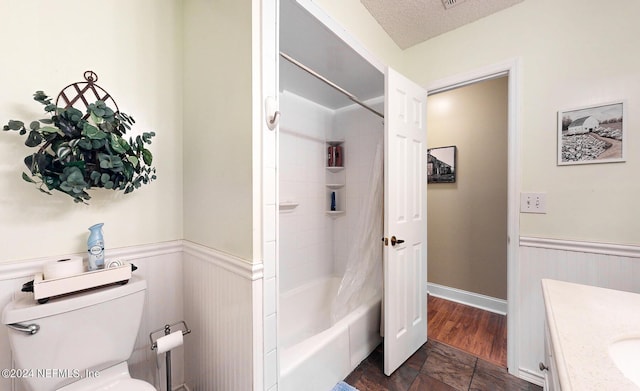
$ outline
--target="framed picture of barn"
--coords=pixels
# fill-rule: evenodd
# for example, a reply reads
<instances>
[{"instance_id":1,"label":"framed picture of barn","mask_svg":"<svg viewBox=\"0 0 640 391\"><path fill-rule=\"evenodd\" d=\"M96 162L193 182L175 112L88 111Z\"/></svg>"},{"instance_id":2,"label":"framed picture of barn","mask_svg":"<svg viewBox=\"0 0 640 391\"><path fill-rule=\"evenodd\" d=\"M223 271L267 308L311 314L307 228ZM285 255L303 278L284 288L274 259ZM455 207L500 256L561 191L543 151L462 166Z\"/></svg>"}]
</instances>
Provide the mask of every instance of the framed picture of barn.
<instances>
[{"instance_id":1,"label":"framed picture of barn","mask_svg":"<svg viewBox=\"0 0 640 391\"><path fill-rule=\"evenodd\" d=\"M456 154L457 150L456 146L448 146L433 148L427 150L427 163L428 183L455 183L456 179Z\"/></svg>"},{"instance_id":2,"label":"framed picture of barn","mask_svg":"<svg viewBox=\"0 0 640 391\"><path fill-rule=\"evenodd\" d=\"M558 112L558 165L566 165L596 163L621 162L625 160L625 141L624 123L625 119L624 110L624 100L591 106L581 107Z\"/></svg>"}]
</instances>

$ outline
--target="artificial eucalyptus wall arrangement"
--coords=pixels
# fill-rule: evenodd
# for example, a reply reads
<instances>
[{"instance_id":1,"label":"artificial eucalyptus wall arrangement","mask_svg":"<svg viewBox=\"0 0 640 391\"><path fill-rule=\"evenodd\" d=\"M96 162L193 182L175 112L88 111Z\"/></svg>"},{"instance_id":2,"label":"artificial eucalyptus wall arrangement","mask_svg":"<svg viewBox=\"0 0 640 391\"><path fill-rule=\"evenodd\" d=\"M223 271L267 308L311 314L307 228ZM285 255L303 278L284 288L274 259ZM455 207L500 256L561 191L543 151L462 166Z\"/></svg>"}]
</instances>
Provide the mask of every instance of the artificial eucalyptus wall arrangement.
<instances>
[{"instance_id":1,"label":"artificial eucalyptus wall arrangement","mask_svg":"<svg viewBox=\"0 0 640 391\"><path fill-rule=\"evenodd\" d=\"M43 91L37 91L34 95L34 99L43 105L45 113L51 117L31 121L27 127L23 121L11 120L3 127L3 131L16 131L26 136L25 145L32 148L38 148L36 152L25 157L24 162L29 172L22 172L22 177L25 181L36 184L40 191L49 194L53 191L59 191L72 197L76 203L86 203L91 197L87 191L93 188L102 188L129 193L156 179L156 170L151 165L154 157L146 145L151 144L155 132L145 132L140 135L126 139L126 134L136 122L132 117L118 110L113 98L95 83L97 76L89 71L84 74L86 82L74 83L63 89L55 103ZM96 100L92 103L86 98L92 91ZM85 113L73 106L74 105L85 104ZM66 103L65 108L58 107L59 100ZM74 97L68 98L68 91L78 94ZM107 102L115 106L115 110L108 106Z\"/></svg>"}]
</instances>

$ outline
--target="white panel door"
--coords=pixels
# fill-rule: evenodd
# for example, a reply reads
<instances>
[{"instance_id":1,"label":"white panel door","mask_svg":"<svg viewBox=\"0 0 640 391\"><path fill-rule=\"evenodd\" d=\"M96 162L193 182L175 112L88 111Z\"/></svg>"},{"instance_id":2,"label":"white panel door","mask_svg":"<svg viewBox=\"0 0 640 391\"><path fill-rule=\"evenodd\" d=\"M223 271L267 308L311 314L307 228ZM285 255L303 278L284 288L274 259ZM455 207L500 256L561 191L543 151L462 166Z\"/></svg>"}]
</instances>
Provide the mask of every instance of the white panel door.
<instances>
[{"instance_id":1,"label":"white panel door","mask_svg":"<svg viewBox=\"0 0 640 391\"><path fill-rule=\"evenodd\" d=\"M427 340L427 256L426 187L427 183L426 162L426 103L427 91L388 67L385 82L385 162L384 241L384 373L389 376Z\"/></svg>"}]
</instances>

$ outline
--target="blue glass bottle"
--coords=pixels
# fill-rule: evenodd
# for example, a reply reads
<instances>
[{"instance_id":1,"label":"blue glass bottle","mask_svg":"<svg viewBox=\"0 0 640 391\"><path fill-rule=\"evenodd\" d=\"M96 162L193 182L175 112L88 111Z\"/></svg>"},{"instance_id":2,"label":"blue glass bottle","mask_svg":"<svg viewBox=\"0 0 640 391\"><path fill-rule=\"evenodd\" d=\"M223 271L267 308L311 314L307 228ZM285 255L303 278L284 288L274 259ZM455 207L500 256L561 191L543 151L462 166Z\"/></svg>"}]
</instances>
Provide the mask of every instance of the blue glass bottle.
<instances>
[{"instance_id":1,"label":"blue glass bottle","mask_svg":"<svg viewBox=\"0 0 640 391\"><path fill-rule=\"evenodd\" d=\"M89 271L98 269L104 267L104 242L102 230L103 223L99 223L89 227L90 234L87 243L89 259L88 266Z\"/></svg>"}]
</instances>

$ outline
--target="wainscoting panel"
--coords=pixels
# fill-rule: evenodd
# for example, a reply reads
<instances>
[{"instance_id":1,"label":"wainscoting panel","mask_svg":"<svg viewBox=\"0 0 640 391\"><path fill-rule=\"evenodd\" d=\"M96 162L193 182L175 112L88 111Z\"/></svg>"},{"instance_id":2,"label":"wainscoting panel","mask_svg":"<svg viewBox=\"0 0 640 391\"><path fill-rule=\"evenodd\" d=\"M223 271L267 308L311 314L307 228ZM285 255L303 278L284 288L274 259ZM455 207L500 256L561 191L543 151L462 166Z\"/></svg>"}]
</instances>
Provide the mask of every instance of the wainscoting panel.
<instances>
[{"instance_id":1,"label":"wainscoting panel","mask_svg":"<svg viewBox=\"0 0 640 391\"><path fill-rule=\"evenodd\" d=\"M139 268L134 274L146 279L148 285L143 315L133 354L129 360L129 365L132 376L149 382L160 390L165 391L164 370L164 359L150 350L149 333L167 323L171 323L183 319L183 308L182 241L176 241L156 244L137 246L119 249L108 249L107 258L117 258L130 261ZM33 279L33 274L42 270L42 264L49 259L38 259L0 264L0 309L10 302L23 283ZM0 326L0 368L14 368L7 333L4 326ZM176 385L183 383L184 371L182 348L177 348L172 358L172 374ZM26 389L20 382L0 377L0 390L25 391ZM82 256L86 254L67 254Z\"/></svg>"},{"instance_id":2,"label":"wainscoting panel","mask_svg":"<svg viewBox=\"0 0 640 391\"><path fill-rule=\"evenodd\" d=\"M247 391L252 390L253 380L253 316L252 291L254 281L262 280L262 264L253 265L243 260L185 241L183 262L185 317L192 331L192 336L185 339L185 348L188 352L185 358L186 382L192 390L228 390ZM261 285L255 289L262 289Z\"/></svg>"},{"instance_id":3,"label":"wainscoting panel","mask_svg":"<svg viewBox=\"0 0 640 391\"><path fill-rule=\"evenodd\" d=\"M538 368L538 363L544 360L544 308L541 285L541 279L546 278L627 291L640 293L640 247L543 239L522 237L520 241L520 276L519 287L520 295L518 304L520 317L519 321L520 329L519 337L520 369L521 377L531 380L537 379L542 385L542 374Z\"/></svg>"}]
</instances>

